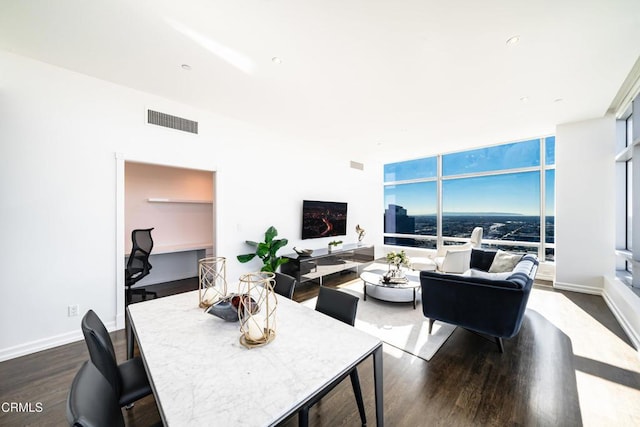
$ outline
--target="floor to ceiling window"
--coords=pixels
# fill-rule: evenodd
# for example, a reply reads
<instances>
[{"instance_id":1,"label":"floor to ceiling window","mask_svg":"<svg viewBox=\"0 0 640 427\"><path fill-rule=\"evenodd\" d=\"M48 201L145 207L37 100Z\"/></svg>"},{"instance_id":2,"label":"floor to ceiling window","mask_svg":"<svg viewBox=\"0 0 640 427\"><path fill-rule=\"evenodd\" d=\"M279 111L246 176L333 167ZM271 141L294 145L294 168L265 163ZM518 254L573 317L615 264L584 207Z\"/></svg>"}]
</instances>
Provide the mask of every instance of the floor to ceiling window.
<instances>
[{"instance_id":1,"label":"floor to ceiling window","mask_svg":"<svg viewBox=\"0 0 640 427\"><path fill-rule=\"evenodd\" d=\"M484 230L483 245L515 251L538 253L542 259L554 260L554 234L555 138L551 137L540 138L389 164L384 166L385 244L426 248L435 248L439 245L461 243L469 238L474 227L481 226Z\"/></svg>"},{"instance_id":2,"label":"floor to ceiling window","mask_svg":"<svg viewBox=\"0 0 640 427\"><path fill-rule=\"evenodd\" d=\"M384 170L385 182L390 182L384 189L384 203L385 207L384 222L385 244L431 248L435 248L437 236L437 157L430 157L385 165Z\"/></svg>"},{"instance_id":3,"label":"floor to ceiling window","mask_svg":"<svg viewBox=\"0 0 640 427\"><path fill-rule=\"evenodd\" d=\"M638 246L638 242L634 245L634 232L640 225L634 223L640 221L639 215L634 215L634 203L637 204L639 198L634 194L639 186L634 184L640 177L640 173L637 169L640 165L632 159L640 156L640 95L636 97L624 112L619 115L617 130L618 134L616 159L617 167L617 178L616 189L618 209L616 248L616 254L617 276L625 283L633 288L636 292L640 294L640 277L634 275L634 258L639 259L640 255L634 256L634 247Z\"/></svg>"}]
</instances>

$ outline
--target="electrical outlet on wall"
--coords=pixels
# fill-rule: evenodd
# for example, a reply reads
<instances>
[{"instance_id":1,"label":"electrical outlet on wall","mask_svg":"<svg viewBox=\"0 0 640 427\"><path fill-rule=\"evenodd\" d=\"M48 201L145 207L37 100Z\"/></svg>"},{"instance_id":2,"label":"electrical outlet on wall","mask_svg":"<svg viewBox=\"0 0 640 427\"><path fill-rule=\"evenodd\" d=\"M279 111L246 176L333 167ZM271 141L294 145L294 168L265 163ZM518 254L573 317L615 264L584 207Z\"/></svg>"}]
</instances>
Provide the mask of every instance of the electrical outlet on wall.
<instances>
[{"instance_id":1,"label":"electrical outlet on wall","mask_svg":"<svg viewBox=\"0 0 640 427\"><path fill-rule=\"evenodd\" d=\"M68 308L68 317L72 317L80 315L79 314L79 305L75 304L76 305L69 305Z\"/></svg>"}]
</instances>

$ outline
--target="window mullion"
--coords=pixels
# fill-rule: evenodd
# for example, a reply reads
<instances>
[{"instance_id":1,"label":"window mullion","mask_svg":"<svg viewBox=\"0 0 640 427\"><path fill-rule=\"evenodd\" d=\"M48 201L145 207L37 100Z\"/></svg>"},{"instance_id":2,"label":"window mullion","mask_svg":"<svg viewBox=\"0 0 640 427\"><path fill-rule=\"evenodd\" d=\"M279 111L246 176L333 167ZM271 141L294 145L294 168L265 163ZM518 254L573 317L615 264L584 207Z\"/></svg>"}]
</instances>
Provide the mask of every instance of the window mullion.
<instances>
[{"instance_id":1,"label":"window mullion","mask_svg":"<svg viewBox=\"0 0 640 427\"><path fill-rule=\"evenodd\" d=\"M541 261L546 261L546 166L546 142L545 138L541 138L540 143L540 213L540 243L538 257Z\"/></svg>"},{"instance_id":2,"label":"window mullion","mask_svg":"<svg viewBox=\"0 0 640 427\"><path fill-rule=\"evenodd\" d=\"M437 241L437 248L442 247L443 243L442 223L443 209L442 186L442 155L437 155L437 202L436 204L437 208L436 219Z\"/></svg>"}]
</instances>

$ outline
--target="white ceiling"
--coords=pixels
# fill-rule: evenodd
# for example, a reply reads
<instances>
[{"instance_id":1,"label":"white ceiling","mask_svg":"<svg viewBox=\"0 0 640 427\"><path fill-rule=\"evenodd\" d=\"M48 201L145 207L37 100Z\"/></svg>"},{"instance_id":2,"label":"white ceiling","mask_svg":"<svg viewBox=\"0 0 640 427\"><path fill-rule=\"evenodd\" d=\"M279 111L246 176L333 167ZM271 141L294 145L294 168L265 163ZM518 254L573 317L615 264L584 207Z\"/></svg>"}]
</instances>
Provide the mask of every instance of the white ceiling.
<instances>
[{"instance_id":1,"label":"white ceiling","mask_svg":"<svg viewBox=\"0 0 640 427\"><path fill-rule=\"evenodd\" d=\"M173 0L1 0L0 5L0 48L5 50L262 126L294 137L302 143L324 141L361 150L382 151L410 149L417 153L446 150L452 142L456 148L498 142L553 133L556 124L603 116L640 54L640 0L397 0ZM522 38L518 45L508 46L505 41L516 34ZM190 64L191 71L182 70L181 64ZM280 57L283 63L275 64L272 57Z\"/></svg>"}]
</instances>

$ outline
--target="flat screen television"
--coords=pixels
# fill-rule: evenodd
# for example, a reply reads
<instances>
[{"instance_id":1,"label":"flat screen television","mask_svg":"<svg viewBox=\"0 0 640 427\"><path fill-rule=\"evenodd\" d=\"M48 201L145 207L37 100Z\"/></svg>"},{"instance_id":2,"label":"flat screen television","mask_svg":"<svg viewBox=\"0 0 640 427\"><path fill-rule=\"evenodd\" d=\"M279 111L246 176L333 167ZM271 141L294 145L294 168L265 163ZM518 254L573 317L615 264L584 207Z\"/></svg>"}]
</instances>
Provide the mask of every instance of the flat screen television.
<instances>
[{"instance_id":1,"label":"flat screen television","mask_svg":"<svg viewBox=\"0 0 640 427\"><path fill-rule=\"evenodd\" d=\"M308 239L335 236L346 235L347 215L347 203L339 202L317 201L304 200L302 212L302 239Z\"/></svg>"}]
</instances>

